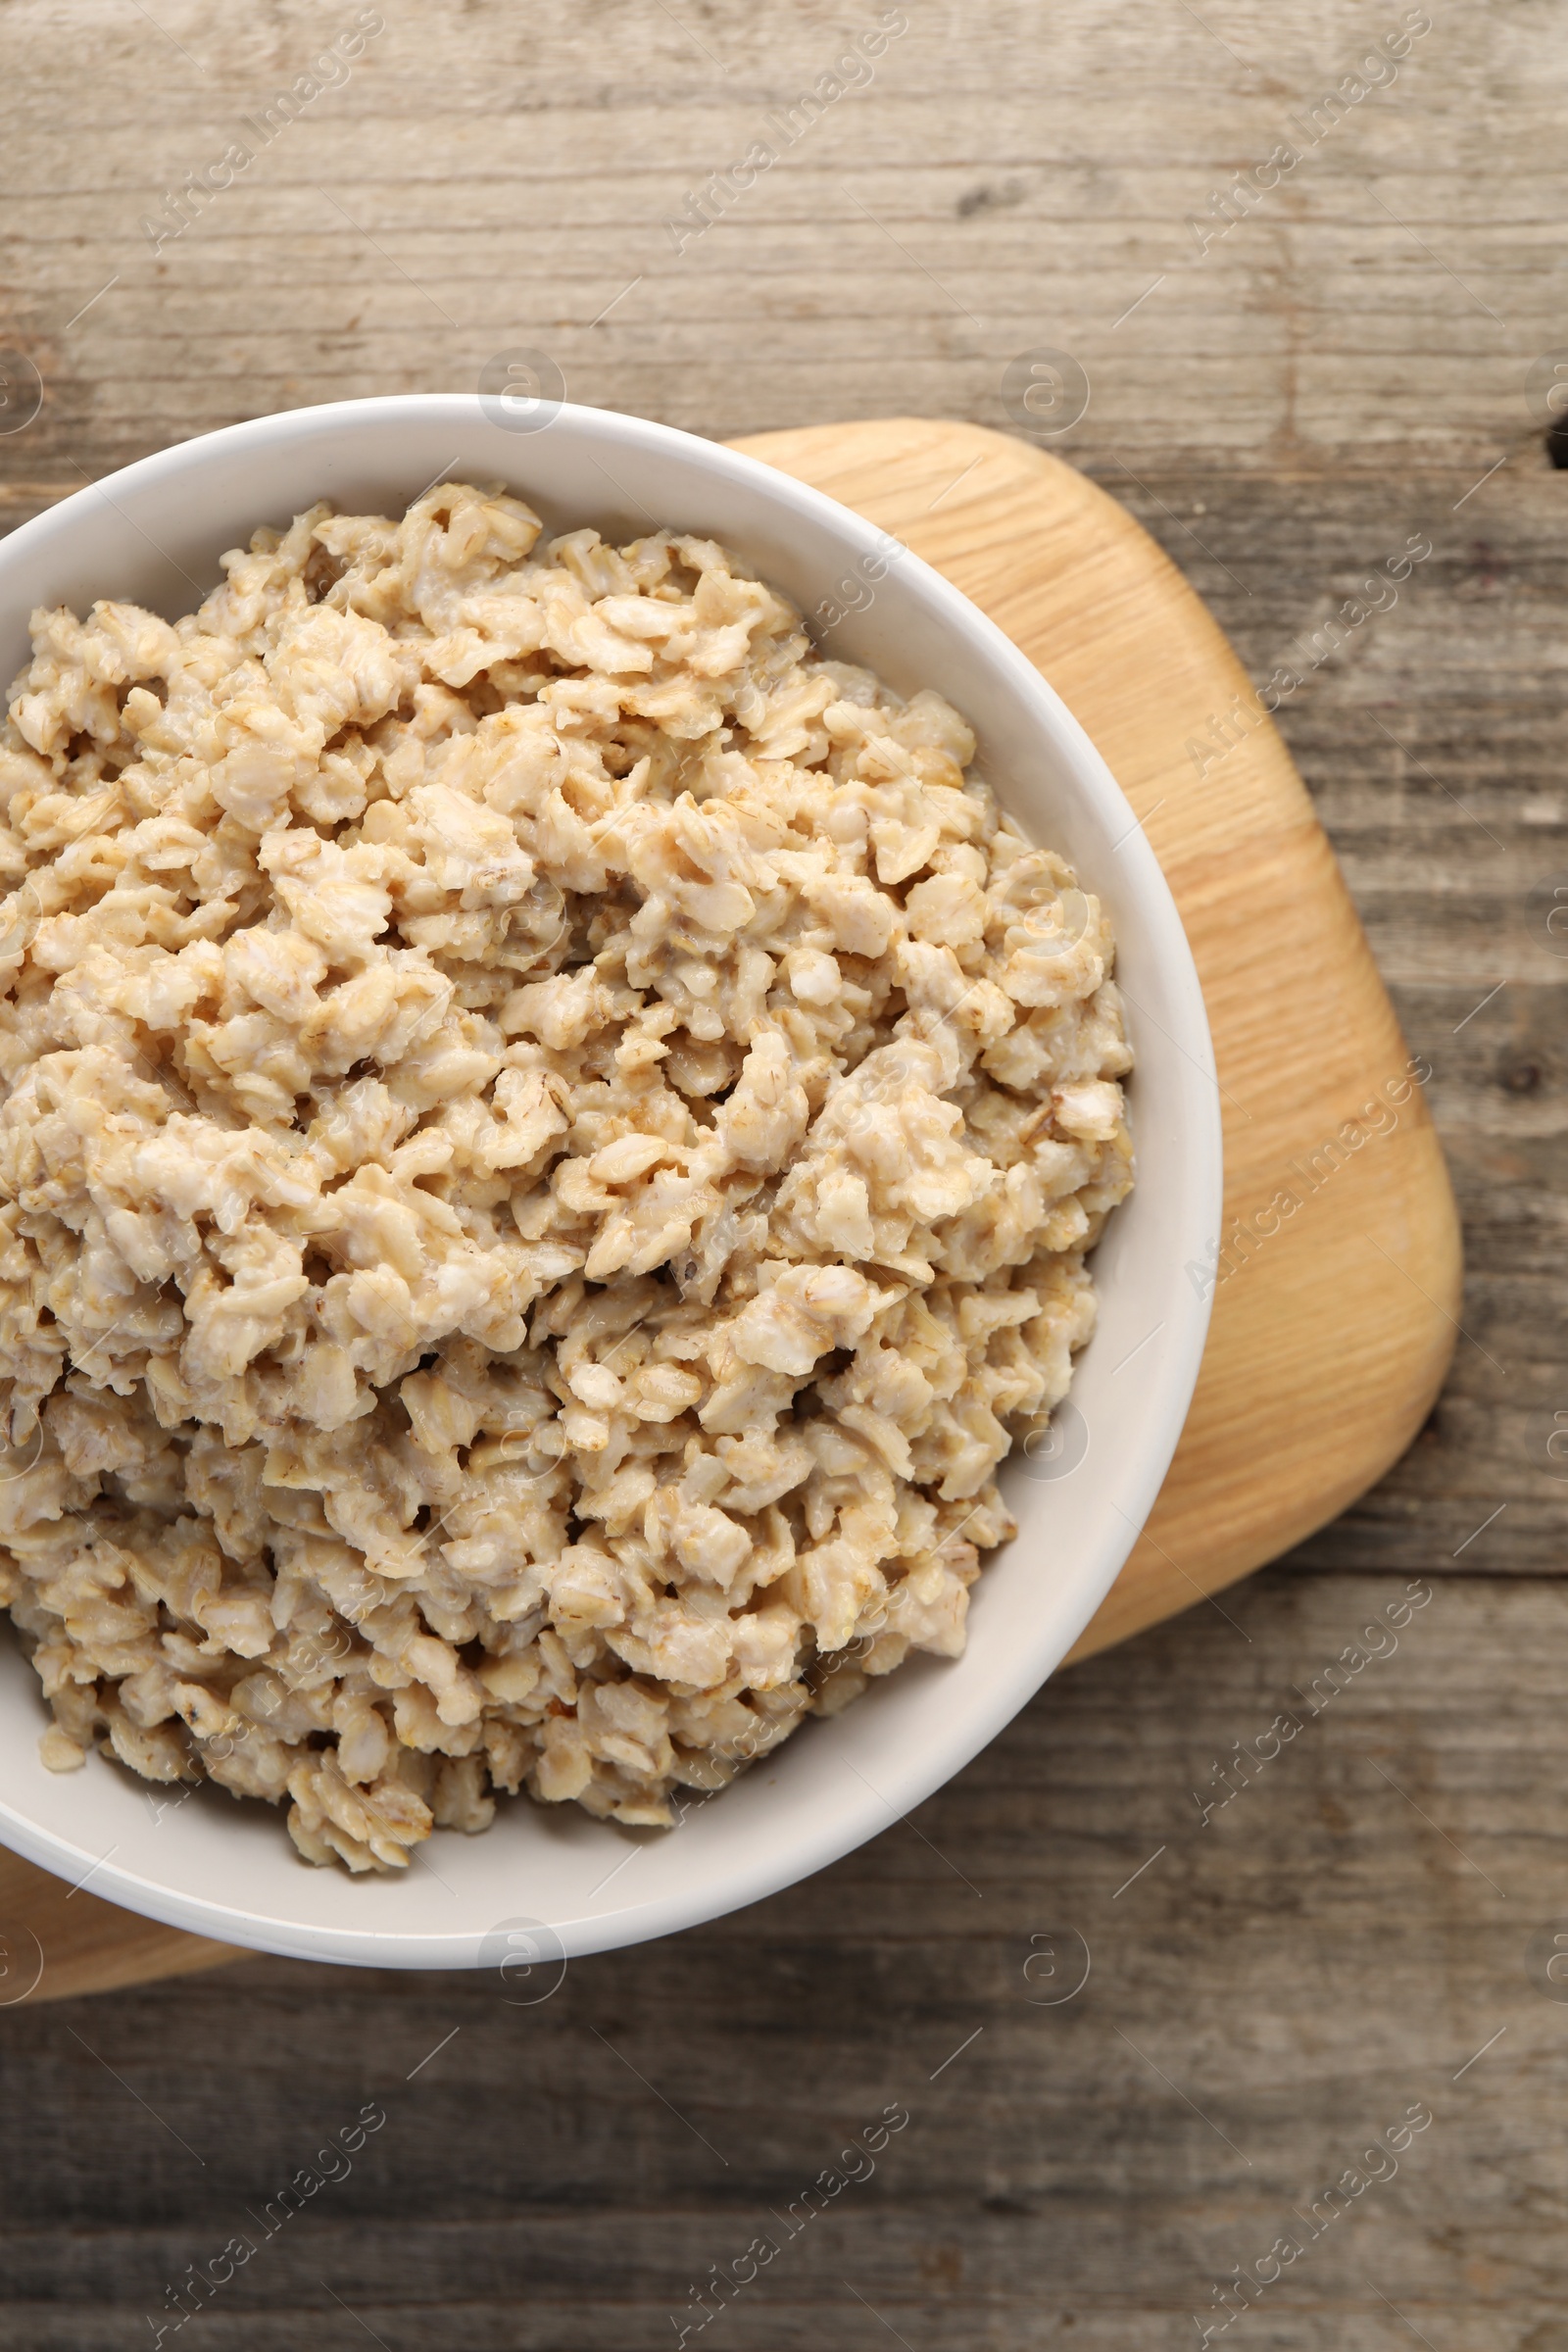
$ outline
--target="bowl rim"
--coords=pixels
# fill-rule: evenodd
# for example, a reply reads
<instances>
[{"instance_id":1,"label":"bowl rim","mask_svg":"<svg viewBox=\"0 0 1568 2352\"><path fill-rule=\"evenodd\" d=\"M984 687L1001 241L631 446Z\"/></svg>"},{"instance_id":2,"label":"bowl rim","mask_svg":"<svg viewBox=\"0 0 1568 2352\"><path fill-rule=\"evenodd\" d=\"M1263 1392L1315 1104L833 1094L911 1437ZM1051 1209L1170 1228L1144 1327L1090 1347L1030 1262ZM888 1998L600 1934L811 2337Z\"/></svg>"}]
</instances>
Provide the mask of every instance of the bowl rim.
<instances>
[{"instance_id":1,"label":"bowl rim","mask_svg":"<svg viewBox=\"0 0 1568 2352\"><path fill-rule=\"evenodd\" d=\"M1203 1350L1213 1293L1193 1284L1163 1357L1158 1444L1151 1445L1120 1491L1125 1539L1102 1547L1100 1574L1081 1580L1067 1616L1068 1636L1045 1663L1022 1643L977 1735L969 1720L895 1772L897 1805L866 1784L783 1853L762 1853L698 1893L685 1888L591 1919L544 1925L567 1957L633 1943L706 1923L792 1886L854 1850L929 1796L987 1746L1054 1673L1119 1575L1156 1497L1186 1418ZM898 584L983 652L1021 705L1052 739L1098 824L1113 813L1126 825L1125 886L1165 982L1181 1002L1184 1044L1172 1044L1191 1068L1182 1092L1186 1195L1182 1250L1208 1248L1219 1231L1223 1175L1218 1083L1212 1042L1196 966L1167 882L1139 821L1100 752L1045 676L991 617L923 559L907 550L897 565ZM474 1967L486 1958L469 1932L406 1934L367 1925L340 1928L254 1913L226 1901L188 1892L88 1850L21 1810L0 1791L0 1842L57 1876L91 1877L94 1890L126 1909L190 1933L287 1956L385 1967ZM176 488L191 461L279 451L378 421L471 421L484 413L477 395L412 393L318 404L239 421L151 454L71 494L0 540L0 579L25 566L63 527L73 527L92 502ZM638 416L563 402L546 423L629 455L669 453L750 491L868 555L887 535L853 509L744 451Z\"/></svg>"}]
</instances>

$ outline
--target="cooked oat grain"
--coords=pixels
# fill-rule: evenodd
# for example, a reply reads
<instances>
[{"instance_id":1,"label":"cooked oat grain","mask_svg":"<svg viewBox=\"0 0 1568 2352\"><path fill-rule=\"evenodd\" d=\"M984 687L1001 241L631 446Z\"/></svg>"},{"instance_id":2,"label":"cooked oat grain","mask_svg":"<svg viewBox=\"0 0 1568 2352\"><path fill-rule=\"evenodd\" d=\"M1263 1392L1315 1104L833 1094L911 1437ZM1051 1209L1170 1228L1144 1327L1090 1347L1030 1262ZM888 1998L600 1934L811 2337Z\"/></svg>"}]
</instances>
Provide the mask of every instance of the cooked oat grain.
<instances>
[{"instance_id":1,"label":"cooked oat grain","mask_svg":"<svg viewBox=\"0 0 1568 2352\"><path fill-rule=\"evenodd\" d=\"M636 1824L667 1823L673 1789L710 1789L917 1649L956 1655L979 1553L1012 1532L993 1481L1013 1418L1051 1409L1095 1318L1084 1255L1132 1180L1119 1079L1129 1067L1105 921L1057 857L1027 846L971 773L971 731L933 692L902 703L868 673L815 657L794 610L713 542L662 531L618 551L580 529L535 550L540 523L517 499L444 483L396 521L317 508L223 559L226 583L173 626L122 603L39 613L0 753L7 806L0 933L0 1368L13 1452L0 1494L0 1590L54 1705L45 1761L69 1769L100 1740L138 1774L282 1801L301 1852L358 1870L401 1865L433 1824L484 1828L499 1788Z\"/></svg>"}]
</instances>

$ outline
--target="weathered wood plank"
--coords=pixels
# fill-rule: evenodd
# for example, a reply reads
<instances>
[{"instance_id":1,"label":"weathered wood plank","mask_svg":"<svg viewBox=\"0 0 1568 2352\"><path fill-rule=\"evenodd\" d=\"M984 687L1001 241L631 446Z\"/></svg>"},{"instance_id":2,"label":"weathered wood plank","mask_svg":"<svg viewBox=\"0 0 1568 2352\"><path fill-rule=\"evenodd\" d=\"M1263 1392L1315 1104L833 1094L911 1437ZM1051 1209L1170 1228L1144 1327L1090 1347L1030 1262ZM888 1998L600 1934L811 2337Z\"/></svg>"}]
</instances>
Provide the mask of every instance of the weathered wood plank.
<instances>
[{"instance_id":1,"label":"weathered wood plank","mask_svg":"<svg viewBox=\"0 0 1568 2352\"><path fill-rule=\"evenodd\" d=\"M1247 2326L1254 2343L1379 2352L1397 2338L1380 2292L1446 2352L1544 2352L1565 2288L1559 2111L1568 2082L1568 2041L1527 1939L1568 1913L1568 1879L1554 1841L1568 1746L1560 1700L1568 1592L1547 1582L1450 1578L1398 1627L1403 1580L1268 1574L1194 1614L1063 1676L951 1788L864 1852L762 1907L679 1939L574 1964L551 1998L524 2008L491 1978L393 1977L249 1961L210 1978L0 2019L6 2112L51 2120L0 2145L1 2346L106 2352L138 2339L171 2283L243 2230L259 2249L201 2321L217 2346L350 2345L362 2331L335 2293L391 2348L609 2346L672 2340L692 2285L797 2212L796 2233L721 2325L736 2344L861 2347L882 2334L861 2296L918 2352L956 2342L1156 2352L1189 2336L1214 2282L1290 2233L1307 2248ZM1311 2201L1416 2101L1436 2117L1388 2178L1310 2240ZM862 2180L803 2224L802 2192L890 2102L910 2115ZM319 2150L369 2101L388 2118L344 2175L280 2225L274 2199L296 2169L342 2170ZM1285 1714L1300 1727L1246 1786L1235 1759ZM1216 1801L1223 1765L1240 1792L1203 1822L1194 1789ZM1093 1955L1082 1991L1046 2006L1080 1974L1075 1933Z\"/></svg>"},{"instance_id":2,"label":"weathered wood plank","mask_svg":"<svg viewBox=\"0 0 1568 2352\"><path fill-rule=\"evenodd\" d=\"M1066 446L1131 464L1178 448L1250 471L1326 460L1362 475L1413 457L1467 481L1532 435L1525 372L1564 332L1550 264L1563 197L1561 12L1545 0L1503 11L1439 11L1380 90L1333 107L1323 101L1409 13L1392 5L1372 19L1346 0L1291 12L1231 0L1220 16L1167 6L925 6L795 138L777 122L883 14L797 0L760 14L726 0L670 11L622 0L516 11L502 0L403 0L351 71L265 142L252 125L340 28L294 0L219 19L183 0L134 13L110 0L8 11L15 103L8 122L5 337L30 349L50 388L44 416L5 464L66 479L245 413L391 389L468 388L491 352L517 342L548 347L579 399L635 408L712 434L891 412L956 415L1004 425L1000 375L1018 350L1050 343L1089 370L1094 400ZM665 220L760 140L779 158L678 252ZM156 251L140 223L237 141L256 159ZM1275 185L1212 212L1236 177L1293 142L1302 157Z\"/></svg>"}]
</instances>

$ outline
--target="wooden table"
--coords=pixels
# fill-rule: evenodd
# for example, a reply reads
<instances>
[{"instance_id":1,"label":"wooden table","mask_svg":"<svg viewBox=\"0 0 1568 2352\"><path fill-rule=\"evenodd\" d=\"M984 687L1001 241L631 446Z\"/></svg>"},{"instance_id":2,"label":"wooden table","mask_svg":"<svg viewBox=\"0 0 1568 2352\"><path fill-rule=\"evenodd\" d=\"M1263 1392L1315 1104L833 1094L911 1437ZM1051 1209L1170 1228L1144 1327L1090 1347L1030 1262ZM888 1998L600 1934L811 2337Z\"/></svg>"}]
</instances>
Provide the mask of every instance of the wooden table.
<instances>
[{"instance_id":1,"label":"wooden table","mask_svg":"<svg viewBox=\"0 0 1568 2352\"><path fill-rule=\"evenodd\" d=\"M1559 2352L1563 2291L1560 2129L1568 2018L1545 1972L1568 1907L1563 1852L1564 1490L1547 1446L1563 1423L1564 974L1531 895L1564 875L1561 477L1547 467L1526 378L1568 333L1546 256L1561 198L1555 84L1565 10L1435 16L1384 90L1325 103L1400 12L1071 1L1053 14L927 9L793 138L854 26L808 5L393 6L350 74L267 140L248 132L336 29L292 5L216 23L182 0L119 11L74 5L9 27L26 100L7 131L7 340L31 353L47 387L40 416L0 442L0 512L10 520L142 450L239 415L344 393L469 386L493 352L545 348L579 396L717 433L904 410L1008 425L1003 372L1018 353L1066 352L1088 374L1089 410L1053 443L1125 500L1209 600L1256 678L1306 668L1279 718L1340 854L1413 1049L1425 1054L1468 1233L1464 1334L1441 1406L1403 1464L1347 1517L1249 1586L1065 1677L919 1818L793 1894L680 1941L577 1965L548 2003L515 2009L490 1981L379 1978L270 1963L0 2019L0 2352L149 2342L172 2284L244 2230L260 2248L199 2322L214 2346L614 2347L672 2341L696 2312L689 2293L767 2229L784 2248L715 2327L736 2345L1155 2348L1193 2339L1220 2282L1288 2235L1305 2247L1238 2326L1250 2346L1364 2352L1422 2336L1441 2352ZM1412 534L1433 543L1398 598L1316 663L1312 636ZM257 158L155 255L137 220L241 137ZM388 2123L282 2227L277 2192L370 2100ZM890 2102L911 2121L806 2225L804 2191ZM1415 2103L1436 2119L1347 2208L1323 2192ZM1304 152L1275 188L1209 205L1285 139ZM783 152L750 189L709 180L769 135ZM664 224L707 182L712 224L678 251ZM1301 1727L1270 1764L1236 1764L1284 1710ZM1414 1579L1435 1596L1396 1630L1389 1607Z\"/></svg>"}]
</instances>

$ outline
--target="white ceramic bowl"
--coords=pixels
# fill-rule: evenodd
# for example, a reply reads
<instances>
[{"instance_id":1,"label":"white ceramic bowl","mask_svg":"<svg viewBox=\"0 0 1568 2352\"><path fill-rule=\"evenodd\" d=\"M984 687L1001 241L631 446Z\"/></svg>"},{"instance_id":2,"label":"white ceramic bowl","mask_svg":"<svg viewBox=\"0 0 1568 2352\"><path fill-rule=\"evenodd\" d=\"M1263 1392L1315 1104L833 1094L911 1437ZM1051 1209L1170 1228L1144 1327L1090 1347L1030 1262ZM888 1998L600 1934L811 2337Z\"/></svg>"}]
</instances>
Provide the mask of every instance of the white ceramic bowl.
<instances>
[{"instance_id":1,"label":"white ceramic bowl","mask_svg":"<svg viewBox=\"0 0 1568 2352\"><path fill-rule=\"evenodd\" d=\"M1102 1313L1063 1414L1067 1447L1043 1476L1014 1461L1003 1479L1021 1531L974 1586L962 1659L915 1658L831 1722L810 1722L775 1755L669 1833L628 1835L569 1807L510 1802L485 1836L436 1835L404 1875L364 1880L300 1862L275 1811L206 1787L178 1803L95 1755L79 1773L51 1776L37 1760L45 1707L10 1629L0 1630L0 1839L44 1868L132 1910L197 1933L288 1955L381 1966L470 1967L509 1957L535 1993L551 1988L547 1962L668 1934L766 1896L844 1855L917 1804L971 1759L1041 1687L1106 1594L1155 1496L1188 1411L1208 1311L1186 1268L1218 1234L1221 1177L1218 1102L1206 1018L1191 955L1160 869L1107 767L1049 685L992 622L922 562L898 559L827 640L833 654L867 663L902 692L935 686L976 726L982 769L1032 837L1061 851L1110 910L1138 1061L1130 1097L1139 1179L1094 1260ZM394 513L443 475L506 482L559 529L590 522L619 539L662 523L720 538L809 612L846 577L876 575L881 534L853 513L748 457L635 417L573 407L520 412L538 430L514 430L496 402L447 394L322 406L237 424L147 459L70 498L0 543L0 681L24 663L30 607L129 598L173 618L219 579L218 555L324 496L345 510Z\"/></svg>"}]
</instances>

